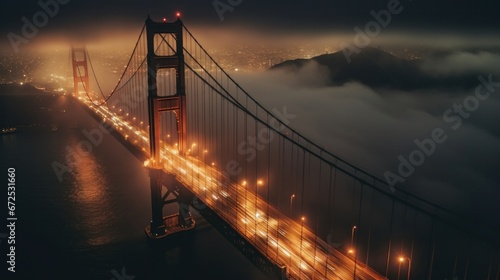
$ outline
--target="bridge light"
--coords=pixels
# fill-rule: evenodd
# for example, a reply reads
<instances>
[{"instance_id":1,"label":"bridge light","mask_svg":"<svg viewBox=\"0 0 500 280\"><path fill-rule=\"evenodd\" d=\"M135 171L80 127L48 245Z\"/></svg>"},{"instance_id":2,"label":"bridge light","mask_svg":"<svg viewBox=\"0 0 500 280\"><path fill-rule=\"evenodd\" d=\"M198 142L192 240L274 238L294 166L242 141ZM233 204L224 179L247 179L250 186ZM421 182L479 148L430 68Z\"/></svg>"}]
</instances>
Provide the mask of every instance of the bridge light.
<instances>
[{"instance_id":1,"label":"bridge light","mask_svg":"<svg viewBox=\"0 0 500 280\"><path fill-rule=\"evenodd\" d=\"M181 14L182 13L178 12L176 14L177 18L180 18Z\"/></svg>"},{"instance_id":2,"label":"bridge light","mask_svg":"<svg viewBox=\"0 0 500 280\"><path fill-rule=\"evenodd\" d=\"M246 186L247 185L247 181L244 180L242 183L243 186Z\"/></svg>"},{"instance_id":3,"label":"bridge light","mask_svg":"<svg viewBox=\"0 0 500 280\"><path fill-rule=\"evenodd\" d=\"M161 20L163 20L163 22L167 22L167 18L165 17Z\"/></svg>"},{"instance_id":4,"label":"bridge light","mask_svg":"<svg viewBox=\"0 0 500 280\"><path fill-rule=\"evenodd\" d=\"M258 185L261 186L264 184L263 180L259 179L257 182Z\"/></svg>"}]
</instances>

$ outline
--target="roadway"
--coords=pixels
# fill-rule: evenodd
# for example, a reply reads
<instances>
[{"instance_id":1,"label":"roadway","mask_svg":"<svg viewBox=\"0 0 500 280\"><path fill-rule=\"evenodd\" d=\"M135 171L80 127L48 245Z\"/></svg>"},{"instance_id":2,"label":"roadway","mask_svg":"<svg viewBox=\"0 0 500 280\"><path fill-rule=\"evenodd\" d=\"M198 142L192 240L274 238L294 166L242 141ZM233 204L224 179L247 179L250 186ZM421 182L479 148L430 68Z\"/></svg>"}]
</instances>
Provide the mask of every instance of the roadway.
<instances>
[{"instance_id":1,"label":"roadway","mask_svg":"<svg viewBox=\"0 0 500 280\"><path fill-rule=\"evenodd\" d=\"M247 188L247 181L233 182L219 171L216 166L209 165L194 157L180 155L176 147L162 143L161 152L162 166L165 171L175 175L177 180L190 189L200 200L217 213L243 236L249 240L265 255L277 263L287 267L287 274L298 279L352 279L356 270L356 279L387 279L362 263L334 248L316 236L305 224L305 217L298 221L290 219ZM148 132L133 126L130 122L123 120L104 106L97 107L82 98L78 98L99 115L127 140L146 152L150 151ZM150 162L145 161L146 167Z\"/></svg>"}]
</instances>

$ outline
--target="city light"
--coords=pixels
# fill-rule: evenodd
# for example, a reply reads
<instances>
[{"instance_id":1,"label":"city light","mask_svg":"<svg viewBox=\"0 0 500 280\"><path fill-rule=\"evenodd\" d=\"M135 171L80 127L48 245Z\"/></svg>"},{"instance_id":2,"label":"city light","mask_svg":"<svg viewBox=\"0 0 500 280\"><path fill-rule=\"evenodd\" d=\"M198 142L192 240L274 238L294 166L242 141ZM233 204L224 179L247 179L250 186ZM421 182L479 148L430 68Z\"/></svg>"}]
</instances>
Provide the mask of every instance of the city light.
<instances>
[{"instance_id":1,"label":"city light","mask_svg":"<svg viewBox=\"0 0 500 280\"><path fill-rule=\"evenodd\" d=\"M351 249L349 251L353 251L354 249L351 248L355 248L354 247L353 243L354 239L354 236L355 230L358 228L355 226L353 226L351 232L351 243L350 245ZM353 252L348 252L351 253Z\"/></svg>"},{"instance_id":2,"label":"city light","mask_svg":"<svg viewBox=\"0 0 500 280\"><path fill-rule=\"evenodd\" d=\"M411 259L408 257L400 256L399 258L399 262L402 263L406 261L404 260L408 260L408 267L407 276L407 280L410 280L411 266Z\"/></svg>"}]
</instances>

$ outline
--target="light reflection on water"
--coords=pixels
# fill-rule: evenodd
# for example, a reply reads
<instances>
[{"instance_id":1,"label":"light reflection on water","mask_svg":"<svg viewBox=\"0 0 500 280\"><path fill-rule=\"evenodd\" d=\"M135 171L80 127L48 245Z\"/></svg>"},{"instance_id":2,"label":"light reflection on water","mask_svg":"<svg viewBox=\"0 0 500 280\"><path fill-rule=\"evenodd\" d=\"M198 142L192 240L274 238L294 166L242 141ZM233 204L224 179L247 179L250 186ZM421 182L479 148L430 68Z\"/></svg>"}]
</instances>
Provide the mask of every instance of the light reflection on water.
<instances>
[{"instance_id":1,"label":"light reflection on water","mask_svg":"<svg viewBox=\"0 0 500 280\"><path fill-rule=\"evenodd\" d=\"M0 164L4 168L15 167L18 186L16 194L20 206L16 208L20 221L16 232L19 242L19 267L16 271L16 279L69 279L80 280L117 278L110 271L115 270L120 274L122 268L126 268L127 275L134 275L136 279L263 279L262 274L236 249L215 230L199 219L197 230L160 248L152 254L153 247L144 234L144 228L150 220L150 202L149 179L142 163L137 159L109 134L105 134L101 144L92 147L92 152L77 153L80 142L87 140L82 131L97 128L97 122L79 107L78 103L67 99L64 108L51 111L60 115L41 117L58 123L59 130L55 133L46 128L27 129L15 134L0 136ZM56 161L70 169L55 171L51 165ZM13 104L0 101L0 108L4 111ZM68 148L78 154L68 157ZM25 99L22 104L30 104L30 99ZM63 172L61 179L56 175ZM215 259L213 252L219 252ZM24 115L26 111L18 110Z\"/></svg>"},{"instance_id":2,"label":"light reflection on water","mask_svg":"<svg viewBox=\"0 0 500 280\"><path fill-rule=\"evenodd\" d=\"M72 169L75 180L72 187L72 191L70 197L73 201L76 212L75 216L77 220L74 225L84 238L86 245L96 246L103 245L110 243L116 238L114 229L108 227L112 222L114 216L111 206L109 184L101 166L93 153L83 152L78 149L78 143L74 137L69 146L73 151L77 152L77 155L73 157L70 167Z\"/></svg>"}]
</instances>

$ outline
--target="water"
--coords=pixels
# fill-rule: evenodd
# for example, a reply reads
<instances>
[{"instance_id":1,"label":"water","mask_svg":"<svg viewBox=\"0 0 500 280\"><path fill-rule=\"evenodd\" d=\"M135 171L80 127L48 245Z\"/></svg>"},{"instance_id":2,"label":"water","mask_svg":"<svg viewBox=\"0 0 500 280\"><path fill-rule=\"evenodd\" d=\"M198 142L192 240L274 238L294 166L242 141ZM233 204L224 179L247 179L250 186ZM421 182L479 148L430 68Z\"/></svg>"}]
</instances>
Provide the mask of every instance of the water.
<instances>
[{"instance_id":1,"label":"water","mask_svg":"<svg viewBox=\"0 0 500 280\"><path fill-rule=\"evenodd\" d=\"M12 167L16 169L16 274L8 272L9 279L184 279L264 279L263 274L201 217L196 217L198 225L194 231L176 236L155 244L145 238L144 229L150 219L149 179L142 163L109 134L104 134L102 143L91 146L91 152L80 151L87 140L83 132L98 128L98 122L93 119L71 98L60 96L16 98L3 96L0 103L2 113L1 124L38 124L34 126L22 128L20 133L0 135L1 181L6 182L7 168ZM52 166L56 161L66 168L60 182ZM2 239L1 247L2 275L6 272L5 252L7 243ZM6 187L2 187L2 201L6 201ZM4 218L6 210L2 210L2 222ZM4 227L0 233L8 231Z\"/></svg>"}]
</instances>

